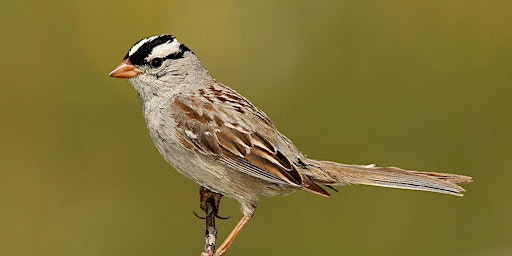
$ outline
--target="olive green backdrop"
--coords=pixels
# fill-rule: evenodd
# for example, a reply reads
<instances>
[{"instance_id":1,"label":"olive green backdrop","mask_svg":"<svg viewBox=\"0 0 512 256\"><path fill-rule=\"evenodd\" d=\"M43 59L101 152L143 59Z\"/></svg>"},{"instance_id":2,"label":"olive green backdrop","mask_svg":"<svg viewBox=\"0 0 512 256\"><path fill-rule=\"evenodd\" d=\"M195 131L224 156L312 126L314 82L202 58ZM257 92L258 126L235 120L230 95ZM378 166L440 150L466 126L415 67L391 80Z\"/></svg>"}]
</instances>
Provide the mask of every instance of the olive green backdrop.
<instances>
[{"instance_id":1,"label":"olive green backdrop","mask_svg":"<svg viewBox=\"0 0 512 256\"><path fill-rule=\"evenodd\" d=\"M1 7L0 70L0 255L68 256L91 255L199 255L203 245L204 223L191 214L198 209L198 186L180 175L163 161L148 136L136 94L126 81L108 78L107 74L117 65L135 41L154 34L173 33L200 57L217 79L239 91L266 112L281 130L310 157L352 163L401 166L409 169L454 172L474 176L475 182L466 186L466 197L460 198L438 194L359 186L342 187L329 199L300 191L287 197L262 199L255 217L227 254L236 255L512 255L512 195L510 183L512 176L512 3L508 1L112 1L22 1L6 0ZM237 202L224 198L220 214L232 218L218 223L221 241L241 216Z\"/></svg>"}]
</instances>

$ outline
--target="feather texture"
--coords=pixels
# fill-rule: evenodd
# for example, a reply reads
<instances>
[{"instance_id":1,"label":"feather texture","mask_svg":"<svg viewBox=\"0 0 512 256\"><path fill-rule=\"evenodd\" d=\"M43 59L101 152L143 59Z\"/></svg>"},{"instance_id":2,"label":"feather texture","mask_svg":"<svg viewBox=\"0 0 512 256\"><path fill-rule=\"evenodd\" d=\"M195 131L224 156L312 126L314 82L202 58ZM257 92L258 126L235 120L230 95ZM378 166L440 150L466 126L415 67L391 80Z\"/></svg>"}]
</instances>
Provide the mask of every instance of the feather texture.
<instances>
[{"instance_id":1,"label":"feather texture","mask_svg":"<svg viewBox=\"0 0 512 256\"><path fill-rule=\"evenodd\" d=\"M268 117L244 98L227 88L213 85L209 87L209 95L202 89L193 97L188 98L178 97L174 99L172 111L175 119L178 123L177 128L178 137L184 147L208 157L214 158L232 168L266 181L301 188L326 196L330 194L308 177L302 174L289 157L283 153L283 149L277 148L276 143L282 136L276 136L276 129Z\"/></svg>"}]
</instances>

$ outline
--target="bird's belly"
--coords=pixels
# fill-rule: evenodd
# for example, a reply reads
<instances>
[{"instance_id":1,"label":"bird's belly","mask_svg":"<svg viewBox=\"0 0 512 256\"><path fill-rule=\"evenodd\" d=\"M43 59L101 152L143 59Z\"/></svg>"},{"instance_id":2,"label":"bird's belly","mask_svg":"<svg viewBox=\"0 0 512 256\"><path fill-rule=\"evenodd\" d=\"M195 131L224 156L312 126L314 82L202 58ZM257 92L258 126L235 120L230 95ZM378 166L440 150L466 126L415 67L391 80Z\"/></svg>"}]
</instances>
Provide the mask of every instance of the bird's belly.
<instances>
[{"instance_id":1,"label":"bird's belly","mask_svg":"<svg viewBox=\"0 0 512 256\"><path fill-rule=\"evenodd\" d=\"M261 196L273 196L284 195L292 192L298 188L286 185L274 183L251 176L229 167L223 163L200 154L187 150L182 147L173 147L156 145L166 161L172 165L176 170L186 177L207 188L213 191L235 199L239 201L254 201Z\"/></svg>"}]
</instances>

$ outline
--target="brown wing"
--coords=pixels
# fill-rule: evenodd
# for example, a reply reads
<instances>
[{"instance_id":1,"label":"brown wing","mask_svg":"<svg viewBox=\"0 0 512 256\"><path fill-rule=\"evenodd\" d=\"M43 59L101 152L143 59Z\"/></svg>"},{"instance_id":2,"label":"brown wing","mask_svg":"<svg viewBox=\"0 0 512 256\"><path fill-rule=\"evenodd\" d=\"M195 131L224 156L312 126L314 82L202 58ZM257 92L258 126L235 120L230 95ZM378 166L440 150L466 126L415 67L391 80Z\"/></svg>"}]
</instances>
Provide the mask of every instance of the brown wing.
<instances>
[{"instance_id":1,"label":"brown wing","mask_svg":"<svg viewBox=\"0 0 512 256\"><path fill-rule=\"evenodd\" d=\"M184 147L214 158L235 169L252 176L275 183L301 187L316 193L328 196L327 192L298 171L296 166L275 145L275 138L269 138L267 134L272 136L277 134L275 127L265 114L235 92L226 88L217 88L211 87L209 91L199 90L196 98L176 98L172 106L175 120L179 123L178 128L179 139Z\"/></svg>"}]
</instances>

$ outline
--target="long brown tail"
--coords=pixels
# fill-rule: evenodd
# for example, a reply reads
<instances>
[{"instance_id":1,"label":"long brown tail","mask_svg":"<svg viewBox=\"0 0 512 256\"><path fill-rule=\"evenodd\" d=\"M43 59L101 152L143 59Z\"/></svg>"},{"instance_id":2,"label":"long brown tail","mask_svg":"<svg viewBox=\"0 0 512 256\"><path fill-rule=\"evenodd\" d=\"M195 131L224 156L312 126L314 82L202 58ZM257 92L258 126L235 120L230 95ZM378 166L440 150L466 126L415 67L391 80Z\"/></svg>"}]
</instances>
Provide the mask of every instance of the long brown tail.
<instances>
[{"instance_id":1,"label":"long brown tail","mask_svg":"<svg viewBox=\"0 0 512 256\"><path fill-rule=\"evenodd\" d=\"M456 184L468 183L472 181L471 177L462 175L443 173L412 171L408 171L393 167L376 167L372 165L349 165L326 161L311 160L313 165L319 167L321 174L317 173L311 175L312 179L319 183L330 185L360 184L395 188L417 190L428 191L453 195L462 196L465 190Z\"/></svg>"}]
</instances>

